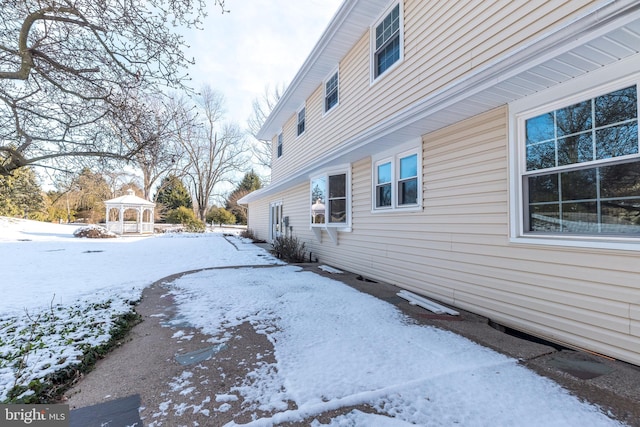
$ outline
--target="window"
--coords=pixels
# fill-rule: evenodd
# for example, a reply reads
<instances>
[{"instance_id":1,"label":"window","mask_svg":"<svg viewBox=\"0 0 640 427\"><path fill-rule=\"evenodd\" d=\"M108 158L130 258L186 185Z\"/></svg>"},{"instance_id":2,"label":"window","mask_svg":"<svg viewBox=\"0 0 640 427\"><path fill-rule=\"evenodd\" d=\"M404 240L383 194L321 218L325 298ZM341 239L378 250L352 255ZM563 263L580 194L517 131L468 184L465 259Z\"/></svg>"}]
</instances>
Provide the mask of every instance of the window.
<instances>
[{"instance_id":1,"label":"window","mask_svg":"<svg viewBox=\"0 0 640 427\"><path fill-rule=\"evenodd\" d=\"M325 107L324 111L327 112L339 103L339 87L338 72L336 71L325 83Z\"/></svg>"},{"instance_id":2,"label":"window","mask_svg":"<svg viewBox=\"0 0 640 427\"><path fill-rule=\"evenodd\" d=\"M283 137L282 132L280 132L277 137L277 156L278 158L282 156L283 150Z\"/></svg>"},{"instance_id":3,"label":"window","mask_svg":"<svg viewBox=\"0 0 640 427\"><path fill-rule=\"evenodd\" d=\"M387 161L377 165L376 171L377 173L376 193L376 208L387 207L391 207L392 203L392 177L391 173L392 167L391 168L392 162Z\"/></svg>"},{"instance_id":4,"label":"window","mask_svg":"<svg viewBox=\"0 0 640 427\"><path fill-rule=\"evenodd\" d=\"M304 106L302 109L298 111L297 118L298 116L297 127L297 135L300 136L305 130L305 123L306 109Z\"/></svg>"},{"instance_id":5,"label":"window","mask_svg":"<svg viewBox=\"0 0 640 427\"><path fill-rule=\"evenodd\" d=\"M372 80L376 79L388 70L401 59L403 50L403 41L402 30L403 32L402 13L399 2L386 13L382 19L375 24L375 29L372 30Z\"/></svg>"},{"instance_id":6,"label":"window","mask_svg":"<svg viewBox=\"0 0 640 427\"><path fill-rule=\"evenodd\" d=\"M324 225L347 226L350 222L350 174L347 172L338 172L336 173L329 173L316 177L311 180L311 222L312 226Z\"/></svg>"},{"instance_id":7,"label":"window","mask_svg":"<svg viewBox=\"0 0 640 427\"><path fill-rule=\"evenodd\" d=\"M387 155L380 159L374 162L373 179L374 184L373 193L373 210L382 210L412 208L418 208L421 204L420 196L421 188L421 179L419 173L421 169L421 153L419 149L414 149L397 154Z\"/></svg>"},{"instance_id":8,"label":"window","mask_svg":"<svg viewBox=\"0 0 640 427\"><path fill-rule=\"evenodd\" d=\"M533 234L639 236L640 232L640 155L638 135L638 89L635 83L561 105L556 108L521 116L519 123L521 140L524 147L521 171L523 214L523 232Z\"/></svg>"}]
</instances>

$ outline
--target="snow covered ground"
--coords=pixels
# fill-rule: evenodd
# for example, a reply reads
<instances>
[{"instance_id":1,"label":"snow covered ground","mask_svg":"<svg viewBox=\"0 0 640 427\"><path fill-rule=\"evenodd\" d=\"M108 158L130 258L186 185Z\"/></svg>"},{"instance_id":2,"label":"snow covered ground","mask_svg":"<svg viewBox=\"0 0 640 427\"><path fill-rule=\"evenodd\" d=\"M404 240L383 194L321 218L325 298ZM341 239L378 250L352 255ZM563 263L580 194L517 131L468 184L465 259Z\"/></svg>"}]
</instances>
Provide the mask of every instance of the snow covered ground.
<instances>
[{"instance_id":1,"label":"snow covered ground","mask_svg":"<svg viewBox=\"0 0 640 427\"><path fill-rule=\"evenodd\" d=\"M390 304L357 291L341 283L291 266L255 270L251 266L276 263L266 252L237 238L232 244L219 233L92 240L72 238L73 227L0 218L0 257L2 276L2 297L0 301L0 357L24 347L24 335L39 336L40 348L22 359L21 381L51 372L74 357L79 342L94 345L106 339L110 314L130 310L129 301L137 299L145 286L170 274L207 267L244 265L248 268L209 270L188 275L175 281L173 288L180 316L224 343L227 329L248 321L274 344L275 363L259 365L245 385L231 388L227 396L239 396L252 407L275 414L269 418L258 418L248 425L265 426L312 416L333 409L365 403L372 405L380 414L356 411L334 418L330 426L509 426L600 426L619 425L591 405L579 401L551 381L520 366L517 361L477 345L456 334L414 324ZM16 380L16 370L0 358L0 401ZM297 410L287 410L289 401L296 402ZM212 397L211 405L221 405ZM32 324L39 323L38 334Z\"/></svg>"}]
</instances>

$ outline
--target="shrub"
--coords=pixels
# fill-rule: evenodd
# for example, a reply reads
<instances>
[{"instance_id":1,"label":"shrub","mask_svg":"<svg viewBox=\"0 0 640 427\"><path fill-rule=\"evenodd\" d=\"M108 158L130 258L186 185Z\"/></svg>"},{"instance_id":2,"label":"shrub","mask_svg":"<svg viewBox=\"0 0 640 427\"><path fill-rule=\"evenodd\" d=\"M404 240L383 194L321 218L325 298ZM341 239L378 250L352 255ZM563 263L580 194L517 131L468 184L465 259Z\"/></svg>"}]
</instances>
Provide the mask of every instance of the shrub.
<instances>
[{"instance_id":1,"label":"shrub","mask_svg":"<svg viewBox=\"0 0 640 427\"><path fill-rule=\"evenodd\" d=\"M75 237L86 238L116 238L117 235L103 227L96 225L87 225L89 226L84 226L77 229L73 233Z\"/></svg>"},{"instance_id":2,"label":"shrub","mask_svg":"<svg viewBox=\"0 0 640 427\"><path fill-rule=\"evenodd\" d=\"M205 231L205 227L204 223L196 218L195 214L192 209L182 206L177 208L170 211L165 218L167 223L178 224L182 224L186 232L196 232L201 233Z\"/></svg>"},{"instance_id":3,"label":"shrub","mask_svg":"<svg viewBox=\"0 0 640 427\"><path fill-rule=\"evenodd\" d=\"M289 262L299 263L305 261L305 243L298 240L298 238L293 236L280 236L275 238L272 244L272 252L279 258Z\"/></svg>"},{"instance_id":4,"label":"shrub","mask_svg":"<svg viewBox=\"0 0 640 427\"><path fill-rule=\"evenodd\" d=\"M207 222L222 224L236 224L236 219L235 215L224 208L212 207L207 214L206 217Z\"/></svg>"}]
</instances>

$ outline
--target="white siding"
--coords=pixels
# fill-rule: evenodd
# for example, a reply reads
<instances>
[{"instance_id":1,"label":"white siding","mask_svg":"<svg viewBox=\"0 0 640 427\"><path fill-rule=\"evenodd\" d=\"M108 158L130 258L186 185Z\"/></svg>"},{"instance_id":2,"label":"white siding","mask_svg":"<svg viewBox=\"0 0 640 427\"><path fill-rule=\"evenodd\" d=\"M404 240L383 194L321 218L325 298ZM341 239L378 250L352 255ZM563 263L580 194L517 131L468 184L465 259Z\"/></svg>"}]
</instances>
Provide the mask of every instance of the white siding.
<instances>
[{"instance_id":1,"label":"white siding","mask_svg":"<svg viewBox=\"0 0 640 427\"><path fill-rule=\"evenodd\" d=\"M510 2L496 1L405 0L405 49L404 62L371 85L369 72L370 54L369 33L365 33L339 64L339 105L328 114L323 114L323 82L318 81L318 88L306 101L307 120L305 133L298 138L296 112L283 124L284 149L282 158L273 158L272 181L276 182L288 176L297 169L315 160L325 152L363 131L372 125L393 115L428 95L475 71L506 52L514 50L538 36L550 27L569 20L596 2L584 0L562 0L551 1L539 0Z\"/></svg>"}]
</instances>

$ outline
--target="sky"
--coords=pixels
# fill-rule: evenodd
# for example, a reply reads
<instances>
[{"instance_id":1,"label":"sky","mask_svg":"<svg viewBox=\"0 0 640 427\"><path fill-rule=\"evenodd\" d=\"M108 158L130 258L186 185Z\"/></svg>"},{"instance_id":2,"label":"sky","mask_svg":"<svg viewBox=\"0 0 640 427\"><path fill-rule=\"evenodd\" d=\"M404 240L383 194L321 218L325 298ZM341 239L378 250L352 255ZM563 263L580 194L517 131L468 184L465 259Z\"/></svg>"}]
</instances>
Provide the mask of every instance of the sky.
<instances>
[{"instance_id":1,"label":"sky","mask_svg":"<svg viewBox=\"0 0 640 427\"><path fill-rule=\"evenodd\" d=\"M253 100L262 96L266 87L289 84L310 53L343 0L226 0L226 8L230 13L221 14L218 6L211 6L202 31L194 30L183 33L190 47L187 51L188 57L195 57L196 63L190 70L193 88L198 89L205 83L226 95L227 119L236 122L244 129L251 114Z\"/></svg>"},{"instance_id":2,"label":"sky","mask_svg":"<svg viewBox=\"0 0 640 427\"><path fill-rule=\"evenodd\" d=\"M18 382L27 382L74 362L79 354L75 346L85 343L98 345L106 340L110 314L129 310L128 301L138 299L144 287L168 275L200 268L236 266L193 273L163 284L173 294L177 310L174 319L167 319L176 339L186 335L182 325L189 324L211 337L209 343L226 344L238 338L235 326L249 324L273 345L273 360L253 365L244 379L232 380L238 372L221 373L229 376L215 396L194 395L199 381L208 382L204 362L185 366L178 378L166 378L166 400L157 407L142 408L144 425L161 426L164 415L179 417L189 408L189 414L203 417L203 425L266 426L303 419L311 420L311 427L376 425L380 427L437 426L620 426L591 404L579 400L554 382L523 367L518 361L472 342L453 333L413 322L392 304L360 292L340 282L291 265L282 264L263 249L232 233L174 234L108 239L81 239L72 237L77 226L45 223L0 217L0 255L3 277L0 305L0 356L24 347L23 336L42 336L24 360L26 366ZM0 357L0 401L14 382L17 372ZM322 413L368 403L376 412L369 414L355 409L333 417L327 425L313 418ZM237 410L253 421L244 425L233 420ZM274 267L257 269L253 267L269 264ZM35 318L39 330L31 331Z\"/></svg>"}]
</instances>

